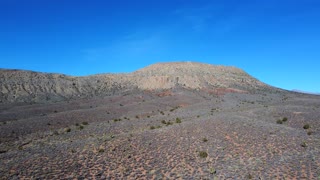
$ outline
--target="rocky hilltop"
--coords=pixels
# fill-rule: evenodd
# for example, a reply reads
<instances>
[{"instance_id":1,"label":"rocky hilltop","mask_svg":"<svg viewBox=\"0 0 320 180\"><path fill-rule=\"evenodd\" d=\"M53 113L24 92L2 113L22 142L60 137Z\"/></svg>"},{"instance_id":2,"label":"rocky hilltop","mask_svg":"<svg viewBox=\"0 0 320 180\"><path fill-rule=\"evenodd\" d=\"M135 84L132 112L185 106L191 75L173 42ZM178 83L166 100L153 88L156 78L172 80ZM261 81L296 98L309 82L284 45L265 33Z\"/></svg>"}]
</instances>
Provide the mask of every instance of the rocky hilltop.
<instances>
[{"instance_id":1,"label":"rocky hilltop","mask_svg":"<svg viewBox=\"0 0 320 180\"><path fill-rule=\"evenodd\" d=\"M204 90L210 92L217 92L223 90L231 91L248 92L254 90L272 88L252 77L242 70L234 67L220 66L191 62L177 62L173 63L160 63L149 66L131 73L123 74L103 74L80 77L70 76L62 74L42 73L29 71L0 69L0 103L15 102L32 102L55 101L65 100L79 98L85 98L97 96L105 96L124 93L124 92L136 90L161 90L179 87L196 90Z\"/></svg>"}]
</instances>

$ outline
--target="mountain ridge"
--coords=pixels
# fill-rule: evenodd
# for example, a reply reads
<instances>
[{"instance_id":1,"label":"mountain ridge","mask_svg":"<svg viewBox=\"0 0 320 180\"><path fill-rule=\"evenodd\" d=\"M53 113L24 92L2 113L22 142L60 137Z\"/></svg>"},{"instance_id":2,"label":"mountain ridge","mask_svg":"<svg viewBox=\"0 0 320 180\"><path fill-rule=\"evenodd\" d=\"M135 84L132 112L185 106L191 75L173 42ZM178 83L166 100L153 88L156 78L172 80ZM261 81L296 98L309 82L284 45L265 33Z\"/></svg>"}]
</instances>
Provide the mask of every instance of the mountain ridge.
<instances>
[{"instance_id":1,"label":"mountain ridge","mask_svg":"<svg viewBox=\"0 0 320 180\"><path fill-rule=\"evenodd\" d=\"M138 90L162 90L171 89L176 87L180 87L193 90L199 90L230 89L241 92L267 88L270 89L272 87L254 78L239 68L227 66L218 66L207 64L191 62L174 62L170 63L159 63L150 65L146 67L130 73L121 73L117 74L109 73L98 74L86 76L72 76L63 74L47 73L23 70L0 69L0 79L2 83L0 86L1 102L32 102L55 101L65 100L79 98L85 98L97 96L105 96L124 93L123 92Z\"/></svg>"}]
</instances>

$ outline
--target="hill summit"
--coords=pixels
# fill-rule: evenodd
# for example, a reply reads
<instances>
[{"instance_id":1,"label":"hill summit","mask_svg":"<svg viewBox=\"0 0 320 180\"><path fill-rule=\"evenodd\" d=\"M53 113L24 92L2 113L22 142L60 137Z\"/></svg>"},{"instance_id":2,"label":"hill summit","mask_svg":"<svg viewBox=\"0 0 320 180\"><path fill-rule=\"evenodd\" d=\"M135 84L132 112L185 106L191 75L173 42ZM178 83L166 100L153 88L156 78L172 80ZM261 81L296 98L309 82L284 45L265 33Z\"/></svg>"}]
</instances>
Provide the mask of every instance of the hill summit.
<instances>
[{"instance_id":1,"label":"hill summit","mask_svg":"<svg viewBox=\"0 0 320 180\"><path fill-rule=\"evenodd\" d=\"M216 90L227 89L240 92L247 92L259 89L270 88L269 86L252 77L242 70L235 67L221 66L192 62L174 62L172 63L160 63L151 65L131 73L121 74L101 74L81 77L71 76L60 74L44 73L20 70L12 70L4 69L0 70L0 77L1 83L0 88L1 102L30 102L55 101L79 98L85 98L97 96L106 96L136 90L164 90L179 87L194 90L203 90L209 92L215 92Z\"/></svg>"}]
</instances>

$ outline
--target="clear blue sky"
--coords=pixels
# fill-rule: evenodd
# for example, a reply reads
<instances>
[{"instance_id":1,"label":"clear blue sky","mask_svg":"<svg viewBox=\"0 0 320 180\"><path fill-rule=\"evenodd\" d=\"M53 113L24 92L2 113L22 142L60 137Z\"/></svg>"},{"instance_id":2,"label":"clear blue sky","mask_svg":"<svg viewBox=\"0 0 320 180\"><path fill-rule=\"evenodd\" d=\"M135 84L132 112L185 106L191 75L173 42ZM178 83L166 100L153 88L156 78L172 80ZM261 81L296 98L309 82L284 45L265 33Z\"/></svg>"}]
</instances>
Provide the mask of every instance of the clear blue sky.
<instances>
[{"instance_id":1,"label":"clear blue sky","mask_svg":"<svg viewBox=\"0 0 320 180\"><path fill-rule=\"evenodd\" d=\"M274 86L286 89L296 89L314 92L320 92L320 0L314 0L170 0L0 0L0 68L8 68L23 69L46 72L54 72L72 75L85 75L112 72L130 72L151 64L159 62L182 61L194 61L213 64L237 66L262 81Z\"/></svg>"}]
</instances>

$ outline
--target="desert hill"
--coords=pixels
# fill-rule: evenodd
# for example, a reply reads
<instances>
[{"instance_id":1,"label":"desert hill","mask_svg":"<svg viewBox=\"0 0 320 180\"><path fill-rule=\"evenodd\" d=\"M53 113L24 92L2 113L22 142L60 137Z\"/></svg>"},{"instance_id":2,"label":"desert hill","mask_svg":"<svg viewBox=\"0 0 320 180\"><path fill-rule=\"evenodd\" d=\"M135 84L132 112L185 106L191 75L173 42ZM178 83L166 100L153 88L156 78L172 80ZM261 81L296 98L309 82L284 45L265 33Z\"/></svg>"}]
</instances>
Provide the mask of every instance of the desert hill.
<instances>
[{"instance_id":1,"label":"desert hill","mask_svg":"<svg viewBox=\"0 0 320 180\"><path fill-rule=\"evenodd\" d=\"M234 67L219 66L190 62L178 62L174 63L162 63L151 65L145 68L136 71L132 73L122 74L102 74L83 77L67 76L69 75L42 73L29 71L0 69L0 101L4 103L7 102L34 102L57 101L84 98L88 98L98 96L105 96L119 94L129 91L138 90L159 90L170 89L176 87L182 87L188 89L199 90L203 90L214 93L214 92L229 91L250 92L256 90L268 89L271 90L272 88L252 77L242 70Z\"/></svg>"},{"instance_id":2,"label":"desert hill","mask_svg":"<svg viewBox=\"0 0 320 180\"><path fill-rule=\"evenodd\" d=\"M77 77L60 74L53 74L16 70L0 70L0 179L212 179L320 179L320 96L282 90L265 84L238 68L189 62L155 64L128 74L101 74L83 77Z\"/></svg>"}]
</instances>

